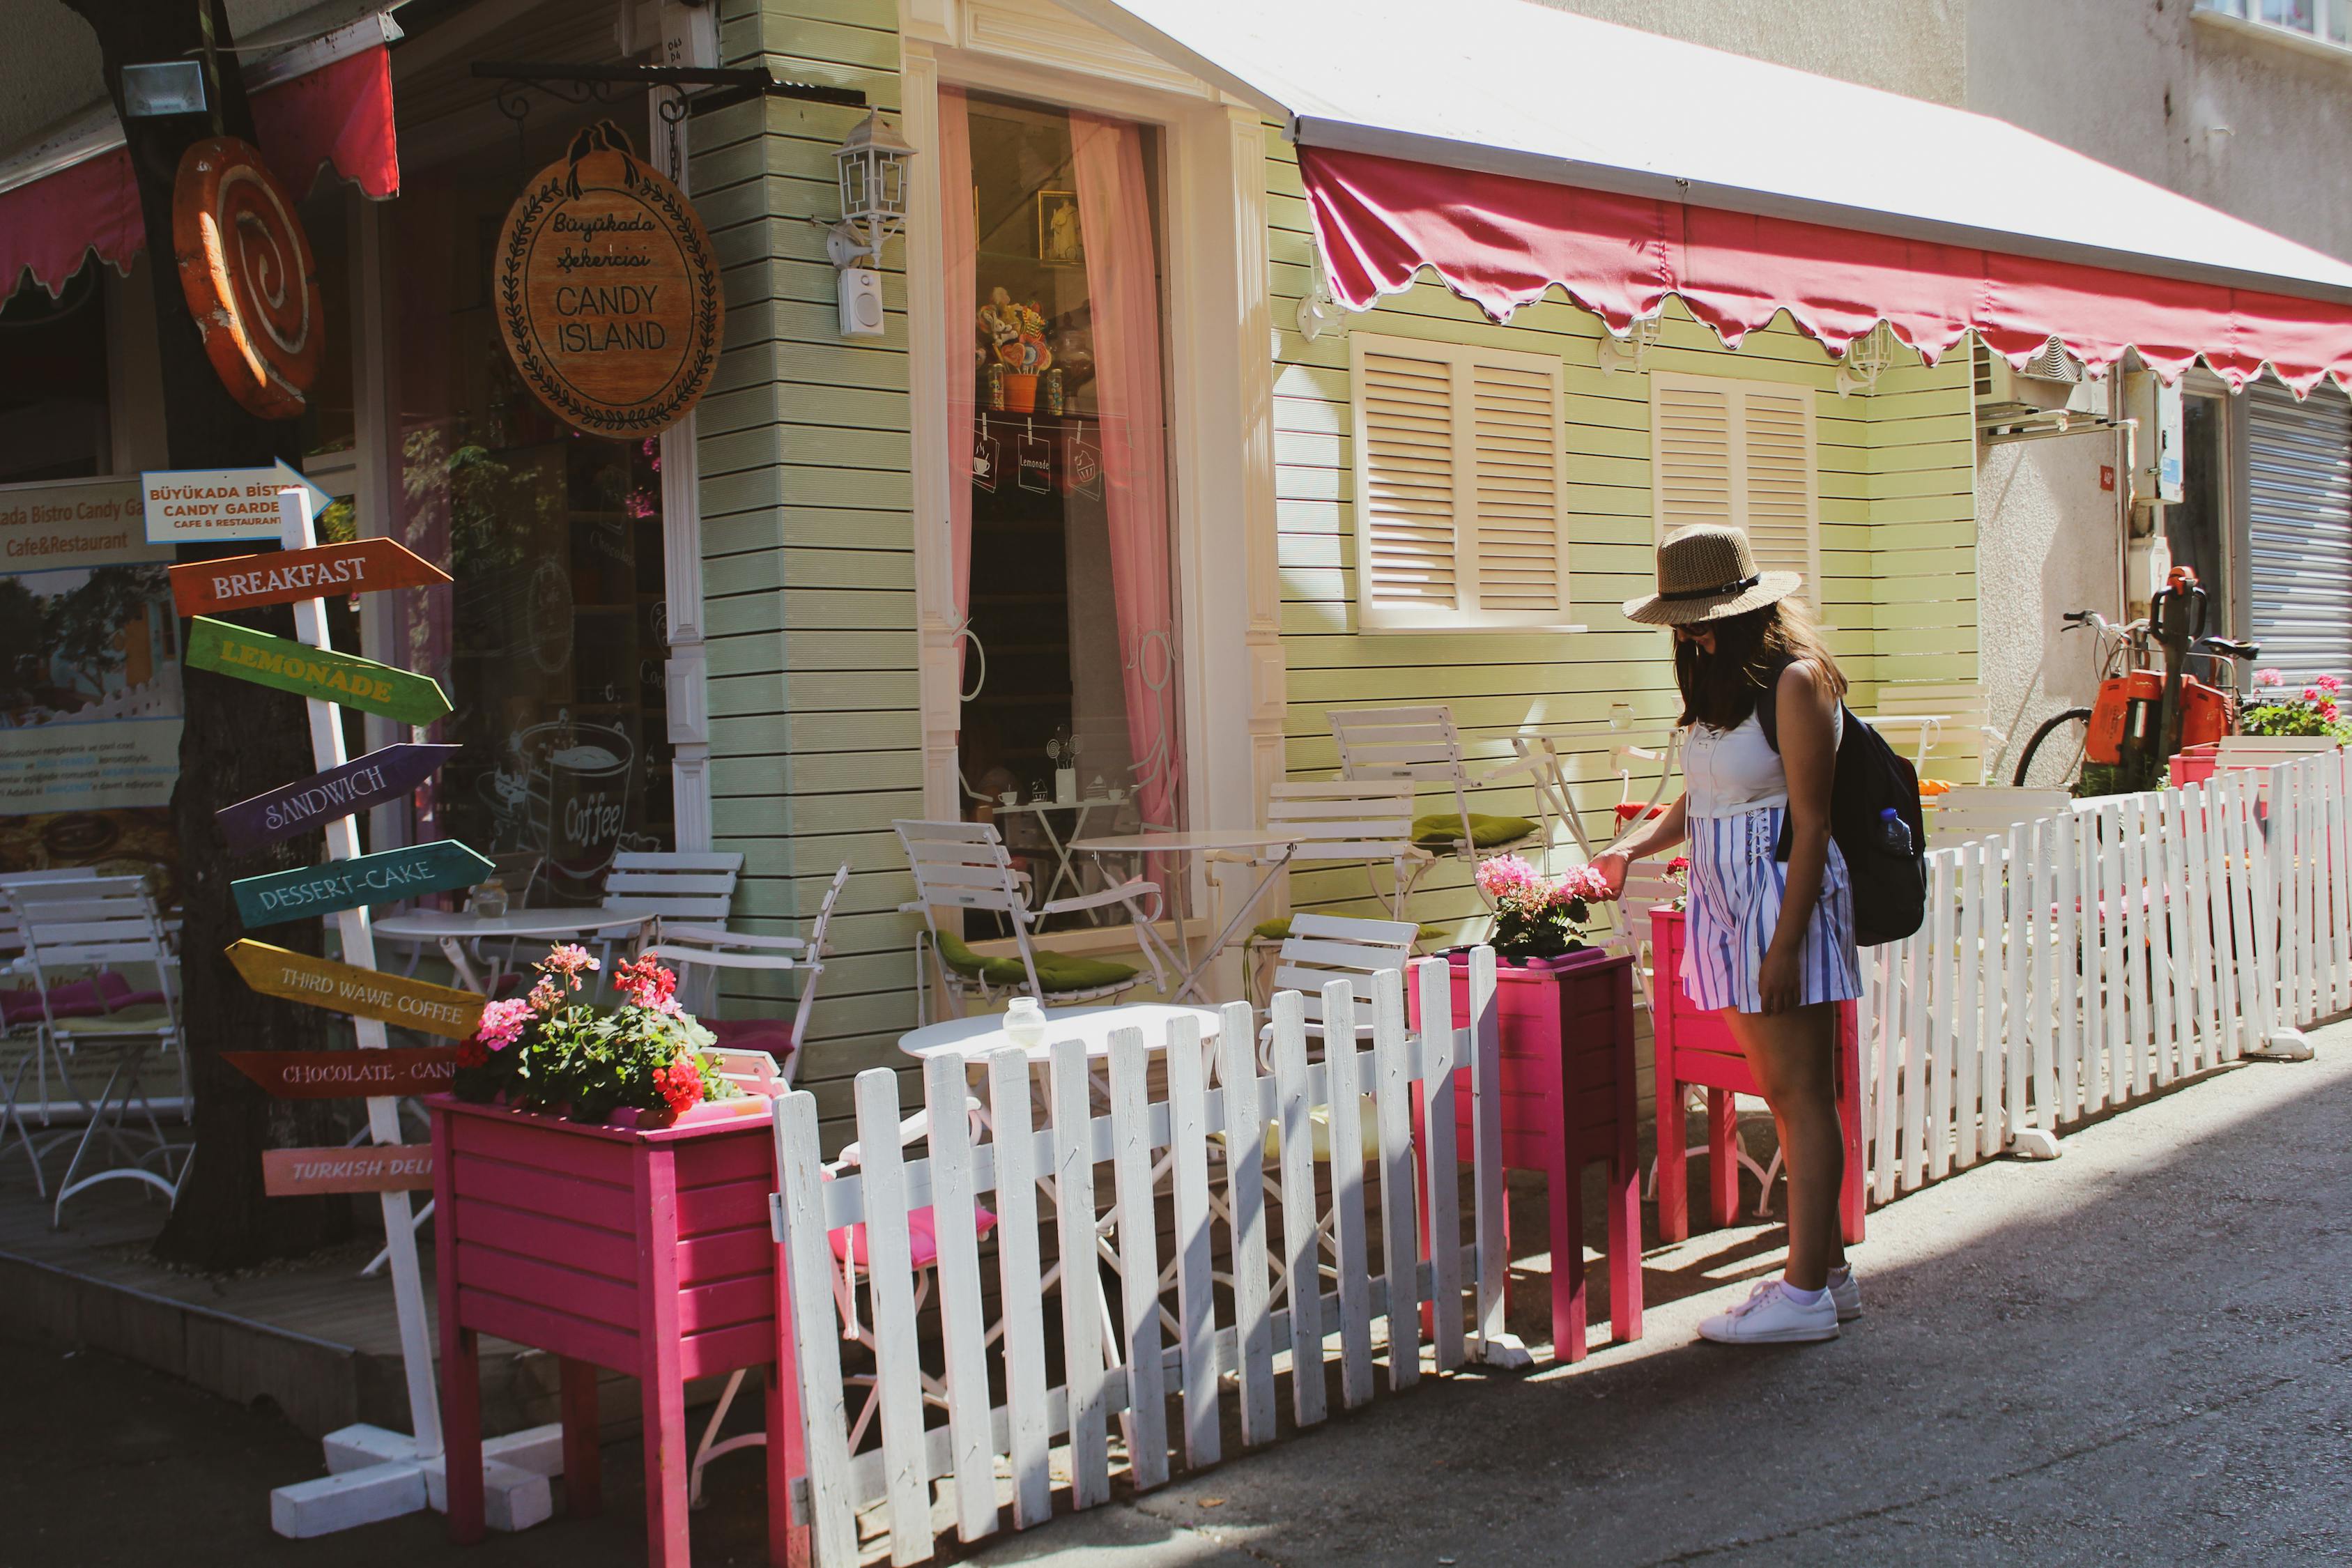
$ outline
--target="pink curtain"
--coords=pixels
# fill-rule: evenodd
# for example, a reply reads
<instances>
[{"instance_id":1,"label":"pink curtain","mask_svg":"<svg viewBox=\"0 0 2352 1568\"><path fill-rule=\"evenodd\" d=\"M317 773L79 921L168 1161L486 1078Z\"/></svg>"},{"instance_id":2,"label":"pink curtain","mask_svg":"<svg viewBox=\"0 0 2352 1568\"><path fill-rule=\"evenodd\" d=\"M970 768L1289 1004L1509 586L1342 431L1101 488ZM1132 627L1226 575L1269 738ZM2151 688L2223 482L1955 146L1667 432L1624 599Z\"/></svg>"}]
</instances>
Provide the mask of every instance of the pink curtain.
<instances>
[{"instance_id":1,"label":"pink curtain","mask_svg":"<svg viewBox=\"0 0 2352 1568\"><path fill-rule=\"evenodd\" d=\"M1075 171L1090 306L1112 579L1131 754L1138 765L1138 803L1147 822L1174 826L1178 779L1173 707L1176 695L1163 430L1159 296L1149 188L1145 183L1140 129L1133 125L1074 111L1071 117Z\"/></svg>"},{"instance_id":2,"label":"pink curtain","mask_svg":"<svg viewBox=\"0 0 2352 1568\"><path fill-rule=\"evenodd\" d=\"M967 100L962 89L942 88L939 94L939 145L947 403L947 484L953 610L960 626L967 619L972 520L972 458L976 410L975 342L976 296L976 245ZM958 639L957 664L960 683L964 665L965 642Z\"/></svg>"}]
</instances>

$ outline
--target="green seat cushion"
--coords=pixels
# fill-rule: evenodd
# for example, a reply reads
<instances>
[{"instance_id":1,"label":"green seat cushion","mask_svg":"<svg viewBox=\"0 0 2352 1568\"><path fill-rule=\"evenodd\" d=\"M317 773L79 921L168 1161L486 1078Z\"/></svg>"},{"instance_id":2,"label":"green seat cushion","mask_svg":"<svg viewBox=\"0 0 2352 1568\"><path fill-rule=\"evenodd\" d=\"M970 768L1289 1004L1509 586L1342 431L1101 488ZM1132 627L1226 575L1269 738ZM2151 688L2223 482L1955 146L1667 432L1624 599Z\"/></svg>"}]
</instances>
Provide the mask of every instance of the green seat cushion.
<instances>
[{"instance_id":1,"label":"green seat cushion","mask_svg":"<svg viewBox=\"0 0 2352 1568\"><path fill-rule=\"evenodd\" d=\"M1474 847L1481 850L1510 845L1534 833L1538 826L1532 820L1517 816L1496 816L1474 814L1468 818ZM1441 813L1417 817L1412 825L1413 842L1419 847L1434 849L1453 849L1460 845L1462 822L1458 815Z\"/></svg>"},{"instance_id":2,"label":"green seat cushion","mask_svg":"<svg viewBox=\"0 0 2352 1568\"><path fill-rule=\"evenodd\" d=\"M1137 974L1136 967L1108 961L1036 949L1034 955L1039 982L1048 993L1074 992L1122 984ZM952 933L940 932L937 938L940 955L952 973L997 985L1020 986L1027 984L1028 974L1019 956L982 957Z\"/></svg>"}]
</instances>

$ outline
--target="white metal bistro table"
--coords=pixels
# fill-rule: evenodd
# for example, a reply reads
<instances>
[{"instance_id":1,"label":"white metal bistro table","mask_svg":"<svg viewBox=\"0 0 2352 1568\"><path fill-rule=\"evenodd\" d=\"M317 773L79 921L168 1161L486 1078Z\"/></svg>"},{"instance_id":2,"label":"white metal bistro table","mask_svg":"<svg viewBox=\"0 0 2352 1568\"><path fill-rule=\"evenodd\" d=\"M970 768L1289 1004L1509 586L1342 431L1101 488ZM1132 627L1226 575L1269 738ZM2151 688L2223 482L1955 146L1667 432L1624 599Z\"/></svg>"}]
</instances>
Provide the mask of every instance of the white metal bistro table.
<instances>
[{"instance_id":1,"label":"white metal bistro table","mask_svg":"<svg viewBox=\"0 0 2352 1568\"><path fill-rule=\"evenodd\" d=\"M1185 857L1220 853L1263 868L1257 882L1240 901L1197 961L1193 957L1189 928L1180 900L1169 900L1187 970L1169 994L1179 1004L1187 996L1206 1004L1202 986L1209 968L1249 916L1276 876L1286 868L1302 842L1296 835L1263 829L1155 829L1135 834L1107 836L1074 840L1071 849L1100 857L1104 855Z\"/></svg>"},{"instance_id":2,"label":"white metal bistro table","mask_svg":"<svg viewBox=\"0 0 2352 1568\"><path fill-rule=\"evenodd\" d=\"M1164 1044L1168 1024L1181 1016L1198 1020L1203 1041L1214 1040L1220 1031L1221 1015L1213 1008L1159 1003L1129 1003L1045 1010L1046 1027L1043 1042L1024 1052L1032 1066L1048 1061L1052 1043L1072 1039L1082 1042L1090 1059L1108 1057L1110 1034L1123 1028L1141 1028L1150 1046ZM970 1062L982 1062L1010 1043L1004 1033L1003 1014L982 1015L933 1024L899 1037L900 1050L918 1058L950 1053Z\"/></svg>"},{"instance_id":3,"label":"white metal bistro table","mask_svg":"<svg viewBox=\"0 0 2352 1568\"><path fill-rule=\"evenodd\" d=\"M660 907L649 902L619 902L602 907L520 909L494 917L457 911L423 910L386 917L373 923L376 934L408 942L436 942L464 986L486 996L501 972L478 952L484 941L533 938L614 942L635 938L661 914Z\"/></svg>"},{"instance_id":4,"label":"white metal bistro table","mask_svg":"<svg viewBox=\"0 0 2352 1568\"><path fill-rule=\"evenodd\" d=\"M1096 796L1069 801L1034 800L994 804L992 816L998 819L1024 815L1034 816L1056 861L1053 874L1040 885L1033 880L1038 906L1052 902L1066 882L1076 891L1083 891L1072 856L1075 846L1055 831L1053 813L1072 813L1069 829L1073 837L1083 834L1089 816L1099 810L1112 813L1112 825L1116 826L1118 812L1133 805L1132 798L1122 794L1119 797Z\"/></svg>"}]
</instances>

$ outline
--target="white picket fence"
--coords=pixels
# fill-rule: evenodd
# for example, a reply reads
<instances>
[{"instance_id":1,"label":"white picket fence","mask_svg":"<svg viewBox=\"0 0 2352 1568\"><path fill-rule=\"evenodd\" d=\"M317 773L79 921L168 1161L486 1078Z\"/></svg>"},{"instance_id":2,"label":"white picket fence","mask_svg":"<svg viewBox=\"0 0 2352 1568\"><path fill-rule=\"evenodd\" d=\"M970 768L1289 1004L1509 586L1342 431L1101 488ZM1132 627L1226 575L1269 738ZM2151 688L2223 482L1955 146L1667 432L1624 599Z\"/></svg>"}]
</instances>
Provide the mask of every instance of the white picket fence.
<instances>
[{"instance_id":1,"label":"white picket fence","mask_svg":"<svg viewBox=\"0 0 2352 1568\"><path fill-rule=\"evenodd\" d=\"M1013 1525L1023 1530L1050 1519L1057 1444L1074 1508L1108 1499L1115 1415L1133 1486L1149 1489L1169 1478L1168 1398L1178 1397L1182 1456L1195 1468L1220 1458L1222 1381L1229 1378L1245 1447L1276 1436L1277 1375L1288 1373L1294 1422L1303 1428L1326 1418L1325 1358L1337 1354L1341 1405L1354 1408L1375 1395L1374 1329L1385 1329L1389 1387L1410 1387L1423 1373L1422 1307L1429 1307L1433 1368L1528 1363L1525 1351L1503 1331L1504 1240L1494 954L1478 949L1471 965L1471 1028L1454 1028L1447 965L1429 959L1412 965L1425 1030L1407 1030L1402 974L1385 971L1371 982L1369 1053L1357 1047L1360 1001L1346 980L1324 988L1322 1038L1312 1042L1298 993L1274 998L1270 1076L1259 1068L1257 1027L1246 1003L1223 1008L1213 1081L1197 1020L1179 1019L1161 1041L1130 1029L1111 1035L1106 1080L1076 1041L1054 1044L1041 1085L1017 1048L987 1059L985 1113L970 1115L965 1061L947 1055L927 1060L923 1124L902 1129L897 1075L871 1068L855 1085L861 1167L828 1173L820 1161L816 1101L803 1091L776 1101L776 1237L785 1250L808 1472L807 1516L820 1568L858 1560L858 1510L886 1502L893 1563L918 1563L934 1553L932 1481L949 1479L959 1538L971 1542L1000 1528L998 1463L1007 1466ZM872 1360L845 1379L833 1231L866 1226ZM1328 1203L1318 1199L1315 1118L1328 1116L1327 1149L1361 1148L1370 1115L1378 1147L1379 1231L1369 1230L1363 1161L1328 1163ZM1461 1238L1454 1068L1466 1056L1472 1070L1474 1238ZM908 1219L929 1207L937 1241L933 1309L922 1313ZM998 1324L988 1321L976 1205L993 1206ZM1257 1151L1270 1125L1280 1131L1274 1181L1259 1157L1223 1158L1225 1149ZM877 1391L878 1443L851 1415ZM1112 1205L1098 1214L1096 1173L1112 1169ZM1049 1384L1048 1331L1058 1326L1060 1383ZM940 1345L940 1374L924 1370L924 1342ZM1172 1222L1171 1257L1160 1256L1163 1215ZM1153 1065L1163 1064L1165 1095L1150 1092Z\"/></svg>"},{"instance_id":2,"label":"white picket fence","mask_svg":"<svg viewBox=\"0 0 2352 1568\"><path fill-rule=\"evenodd\" d=\"M2263 770L2221 774L2202 786L2084 802L2074 812L2018 826L2000 837L1931 851L1928 921L1911 940L1866 951L1862 1047L1870 1190L1879 1203L2030 1139L2048 1151L2060 1129L2290 1037L2293 1030L2352 1005L2352 856L2347 837L2347 753L2331 751Z\"/></svg>"}]
</instances>

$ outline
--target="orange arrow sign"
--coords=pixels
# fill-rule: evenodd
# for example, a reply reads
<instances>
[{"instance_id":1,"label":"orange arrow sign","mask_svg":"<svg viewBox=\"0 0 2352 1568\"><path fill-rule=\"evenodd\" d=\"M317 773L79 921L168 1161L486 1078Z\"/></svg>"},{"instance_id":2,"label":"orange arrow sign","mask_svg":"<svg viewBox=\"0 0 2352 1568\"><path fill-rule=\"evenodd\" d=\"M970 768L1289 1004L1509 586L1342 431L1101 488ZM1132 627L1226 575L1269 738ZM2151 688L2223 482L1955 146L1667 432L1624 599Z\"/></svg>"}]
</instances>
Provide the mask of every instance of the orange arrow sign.
<instances>
[{"instance_id":1,"label":"orange arrow sign","mask_svg":"<svg viewBox=\"0 0 2352 1568\"><path fill-rule=\"evenodd\" d=\"M352 542L184 563L171 568L171 581L178 615L184 616L316 598L450 583L449 575L389 538L368 538Z\"/></svg>"}]
</instances>

